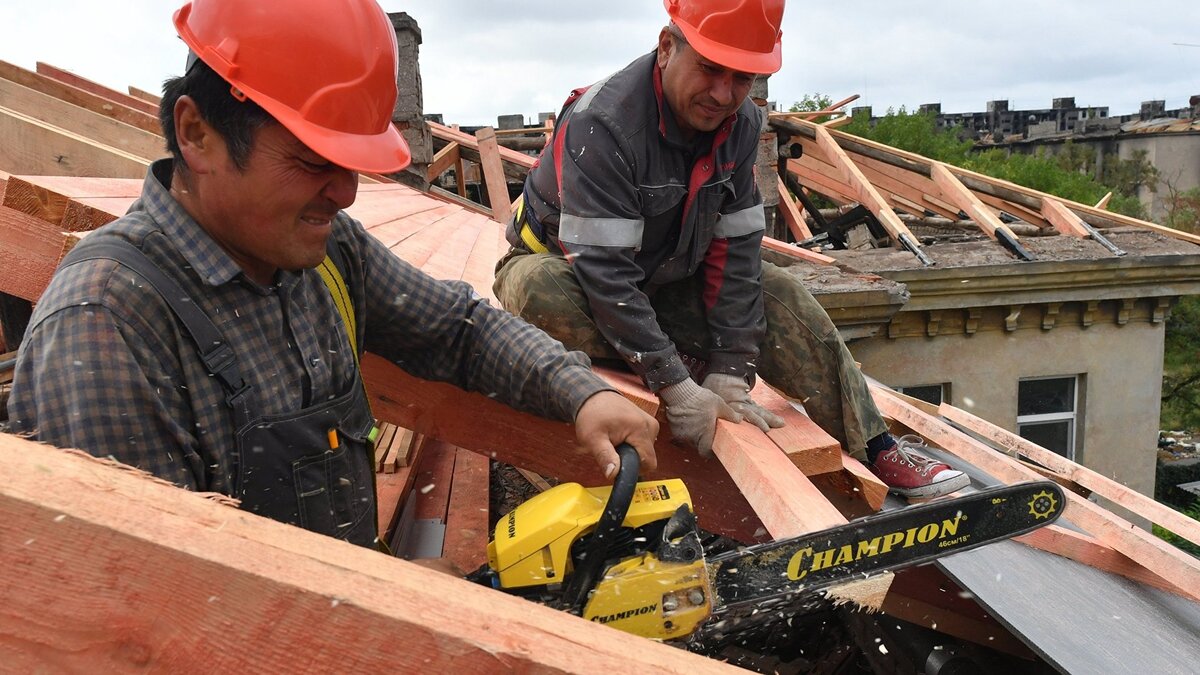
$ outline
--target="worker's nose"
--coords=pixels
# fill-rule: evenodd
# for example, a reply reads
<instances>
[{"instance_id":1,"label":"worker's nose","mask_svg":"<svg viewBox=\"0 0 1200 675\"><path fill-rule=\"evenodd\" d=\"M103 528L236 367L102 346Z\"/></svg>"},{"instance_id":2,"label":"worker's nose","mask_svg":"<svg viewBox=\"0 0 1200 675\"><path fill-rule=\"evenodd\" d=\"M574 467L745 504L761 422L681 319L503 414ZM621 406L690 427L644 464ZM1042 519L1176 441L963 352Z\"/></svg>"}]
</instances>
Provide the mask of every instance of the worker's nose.
<instances>
[{"instance_id":1,"label":"worker's nose","mask_svg":"<svg viewBox=\"0 0 1200 675\"><path fill-rule=\"evenodd\" d=\"M322 191L322 195L333 202L340 209L345 209L352 205L356 198L358 182L358 173L341 167L336 167L331 171L328 182Z\"/></svg>"},{"instance_id":2,"label":"worker's nose","mask_svg":"<svg viewBox=\"0 0 1200 675\"><path fill-rule=\"evenodd\" d=\"M733 100L733 79L732 75L727 73L713 78L710 88L710 96L720 105L727 106L732 104Z\"/></svg>"}]
</instances>

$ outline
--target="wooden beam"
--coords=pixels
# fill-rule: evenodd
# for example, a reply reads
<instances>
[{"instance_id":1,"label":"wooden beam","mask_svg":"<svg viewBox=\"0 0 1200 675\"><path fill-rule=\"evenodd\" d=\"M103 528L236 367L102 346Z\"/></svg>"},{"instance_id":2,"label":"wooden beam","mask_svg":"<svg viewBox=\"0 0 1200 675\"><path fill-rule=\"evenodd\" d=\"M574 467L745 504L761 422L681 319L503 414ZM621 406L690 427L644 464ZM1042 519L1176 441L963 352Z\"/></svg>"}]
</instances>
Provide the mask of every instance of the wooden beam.
<instances>
[{"instance_id":1,"label":"wooden beam","mask_svg":"<svg viewBox=\"0 0 1200 675\"><path fill-rule=\"evenodd\" d=\"M1090 234L1082 220L1058 200L1049 198L1043 198L1041 215L1061 234L1079 238L1088 238Z\"/></svg>"},{"instance_id":2,"label":"wooden beam","mask_svg":"<svg viewBox=\"0 0 1200 675\"><path fill-rule=\"evenodd\" d=\"M95 175L129 178L144 177L150 162L146 159L132 155L122 150L101 144L79 135L0 106L0 166L14 174Z\"/></svg>"},{"instance_id":3,"label":"wooden beam","mask_svg":"<svg viewBox=\"0 0 1200 675\"><path fill-rule=\"evenodd\" d=\"M493 127L485 127L477 131L475 135L478 141L478 147L481 158L481 168L485 182L493 219L501 223L505 223L511 218L511 202Z\"/></svg>"},{"instance_id":4,"label":"wooden beam","mask_svg":"<svg viewBox=\"0 0 1200 675\"><path fill-rule=\"evenodd\" d=\"M478 140L475 136L435 122L427 121L429 127L433 136L443 140L456 142L464 148L478 152ZM498 151L502 160L516 165L526 170L533 167L536 158L517 151L501 147Z\"/></svg>"},{"instance_id":5,"label":"wooden beam","mask_svg":"<svg viewBox=\"0 0 1200 675\"><path fill-rule=\"evenodd\" d=\"M789 190L782 177L778 177L779 205L778 211L792 235L798 241L803 241L809 239L813 236L803 216L803 207L797 204L795 198Z\"/></svg>"},{"instance_id":6,"label":"wooden beam","mask_svg":"<svg viewBox=\"0 0 1200 675\"><path fill-rule=\"evenodd\" d=\"M77 237L59 231L52 226L36 218L0 205L0 291L32 302L38 299L48 284L58 264L77 242Z\"/></svg>"},{"instance_id":7,"label":"wooden beam","mask_svg":"<svg viewBox=\"0 0 1200 675\"><path fill-rule=\"evenodd\" d=\"M719 419L714 440L714 452L758 515L764 526L774 539L783 539L843 524L847 521L821 494L817 488L803 475L779 449L748 424L735 424Z\"/></svg>"},{"instance_id":8,"label":"wooden beam","mask_svg":"<svg viewBox=\"0 0 1200 675\"><path fill-rule=\"evenodd\" d=\"M362 371L376 417L513 465L561 480L578 482L585 485L602 485L608 482L587 451L576 445L573 428L569 424L551 421L514 410L483 394L469 393L448 384L430 382L413 377L381 357L368 353L362 358ZM762 541L765 535L758 517L718 460L698 457L695 451L673 444L664 432L656 445L658 471L644 473L643 478L680 478L688 485L699 520L707 530L722 533L744 542ZM782 463L792 466L776 449Z\"/></svg>"},{"instance_id":9,"label":"wooden beam","mask_svg":"<svg viewBox=\"0 0 1200 675\"><path fill-rule=\"evenodd\" d=\"M860 95L855 94L830 105L819 111L800 111L796 112L778 111L772 112L768 115L773 119L780 118L806 117L828 115L835 112L846 105L860 98Z\"/></svg>"},{"instance_id":10,"label":"wooden beam","mask_svg":"<svg viewBox=\"0 0 1200 675\"><path fill-rule=\"evenodd\" d=\"M1109 191L1099 200L1095 206L1098 209L1107 210L1108 205L1113 195L1113 191Z\"/></svg>"},{"instance_id":11,"label":"wooden beam","mask_svg":"<svg viewBox=\"0 0 1200 675\"><path fill-rule=\"evenodd\" d=\"M955 177L945 163L933 161L931 170L932 179L941 189L950 203L968 215L988 237L994 240L998 239L997 231L1005 230L1016 240L1016 235L1004 225L993 211L979 200L965 185Z\"/></svg>"},{"instance_id":12,"label":"wooden beam","mask_svg":"<svg viewBox=\"0 0 1200 675\"><path fill-rule=\"evenodd\" d=\"M762 244L763 249L774 251L795 259L803 260L808 262L825 265L832 265L836 263L836 259L826 255L800 247L791 245L769 237L764 237Z\"/></svg>"},{"instance_id":13,"label":"wooden beam","mask_svg":"<svg viewBox=\"0 0 1200 675\"><path fill-rule=\"evenodd\" d=\"M165 157L167 153L163 137L108 117L68 103L54 97L5 79L0 79L0 100L6 108L42 122L65 130L97 143L118 149L147 161Z\"/></svg>"},{"instance_id":14,"label":"wooden beam","mask_svg":"<svg viewBox=\"0 0 1200 675\"><path fill-rule=\"evenodd\" d=\"M630 670L683 673L733 672L727 665L589 622L562 612L295 527L271 521L92 458L50 448L5 434L0 435L0 462L6 478L0 486L0 541L4 542L6 574L0 576L0 645L7 669L29 673L53 664L55 669L110 672L204 670L238 672L262 669L263 663L281 671L439 671L624 672ZM86 555L62 542L86 542Z\"/></svg>"},{"instance_id":15,"label":"wooden beam","mask_svg":"<svg viewBox=\"0 0 1200 675\"><path fill-rule=\"evenodd\" d=\"M161 102L161 96L142 89L140 89L130 84L127 88L129 95L152 104L157 109Z\"/></svg>"},{"instance_id":16,"label":"wooden beam","mask_svg":"<svg viewBox=\"0 0 1200 675\"><path fill-rule=\"evenodd\" d=\"M13 176L2 200L3 205L33 216L64 231L83 232L92 230L114 220L125 213L141 192L142 180L130 179L85 178L54 176Z\"/></svg>"},{"instance_id":17,"label":"wooden beam","mask_svg":"<svg viewBox=\"0 0 1200 675\"><path fill-rule=\"evenodd\" d=\"M159 111L158 106L99 84L93 81L66 70L41 62L36 62L36 69L37 73L102 97L114 102L156 117Z\"/></svg>"},{"instance_id":18,"label":"wooden beam","mask_svg":"<svg viewBox=\"0 0 1200 675\"><path fill-rule=\"evenodd\" d=\"M156 115L151 115L111 101L102 97L0 60L0 78L9 80L99 114L105 115L152 133L161 134L161 126Z\"/></svg>"},{"instance_id":19,"label":"wooden beam","mask_svg":"<svg viewBox=\"0 0 1200 675\"><path fill-rule=\"evenodd\" d=\"M426 179L431 182L460 161L459 146L456 142L451 142L436 153L427 170Z\"/></svg>"},{"instance_id":20,"label":"wooden beam","mask_svg":"<svg viewBox=\"0 0 1200 675\"><path fill-rule=\"evenodd\" d=\"M939 413L946 418L1001 446L1041 464L1065 478L1155 523L1200 546L1200 522L1119 483L1107 477L1037 445L1013 433L965 411L943 403L939 408Z\"/></svg>"},{"instance_id":21,"label":"wooden beam","mask_svg":"<svg viewBox=\"0 0 1200 675\"><path fill-rule=\"evenodd\" d=\"M487 547L488 543L490 462L487 457L464 449L457 449L449 502L447 509L445 536L443 546L443 556L465 573L473 572L487 562Z\"/></svg>"},{"instance_id":22,"label":"wooden beam","mask_svg":"<svg viewBox=\"0 0 1200 675\"><path fill-rule=\"evenodd\" d=\"M840 444L806 415L795 409L786 398L759 379L751 394L754 401L768 411L777 415L785 421L785 426L767 433L768 437L804 475L811 476L840 470L842 466L842 450Z\"/></svg>"},{"instance_id":23,"label":"wooden beam","mask_svg":"<svg viewBox=\"0 0 1200 675\"><path fill-rule=\"evenodd\" d=\"M919 247L918 241L862 173L846 153L837 143L831 135L829 130L819 125L814 125L817 142L831 163L838 168L846 182L855 192L859 202L870 210L893 239L899 242L902 235L909 239L913 245Z\"/></svg>"},{"instance_id":24,"label":"wooden beam","mask_svg":"<svg viewBox=\"0 0 1200 675\"><path fill-rule=\"evenodd\" d=\"M1149 571L1127 556L1106 546L1090 536L1055 525L1048 525L1021 536L1014 538L1023 544L1114 574L1175 594L1188 597L1183 591Z\"/></svg>"},{"instance_id":25,"label":"wooden beam","mask_svg":"<svg viewBox=\"0 0 1200 675\"><path fill-rule=\"evenodd\" d=\"M1065 492L1064 516L1093 535L1099 541L1135 560L1168 582L1184 590L1193 599L1200 601L1200 561L1145 531L1139 529L1108 511L1070 492ZM925 437L928 442L956 455L1005 482L1040 480L1039 476L1004 454L891 395L890 390L872 385L873 397L880 411Z\"/></svg>"}]
</instances>

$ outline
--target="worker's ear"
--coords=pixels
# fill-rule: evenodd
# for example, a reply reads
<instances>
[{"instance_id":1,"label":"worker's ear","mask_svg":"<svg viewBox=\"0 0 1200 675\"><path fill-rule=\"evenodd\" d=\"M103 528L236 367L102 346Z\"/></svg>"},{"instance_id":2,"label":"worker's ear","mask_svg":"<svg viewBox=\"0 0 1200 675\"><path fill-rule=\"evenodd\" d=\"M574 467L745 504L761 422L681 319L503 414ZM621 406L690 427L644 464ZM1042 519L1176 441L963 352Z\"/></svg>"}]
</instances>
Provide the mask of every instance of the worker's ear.
<instances>
[{"instance_id":1,"label":"worker's ear","mask_svg":"<svg viewBox=\"0 0 1200 675\"><path fill-rule=\"evenodd\" d=\"M668 27L663 27L658 38L657 64L660 69L665 68L676 47L675 40L670 32Z\"/></svg>"},{"instance_id":2,"label":"worker's ear","mask_svg":"<svg viewBox=\"0 0 1200 675\"><path fill-rule=\"evenodd\" d=\"M178 98L174 107L174 120L177 142L183 159L192 174L203 174L211 172L216 166L215 162L219 161L220 150L224 147L223 140L205 120L200 113L196 103L190 96L185 95Z\"/></svg>"}]
</instances>

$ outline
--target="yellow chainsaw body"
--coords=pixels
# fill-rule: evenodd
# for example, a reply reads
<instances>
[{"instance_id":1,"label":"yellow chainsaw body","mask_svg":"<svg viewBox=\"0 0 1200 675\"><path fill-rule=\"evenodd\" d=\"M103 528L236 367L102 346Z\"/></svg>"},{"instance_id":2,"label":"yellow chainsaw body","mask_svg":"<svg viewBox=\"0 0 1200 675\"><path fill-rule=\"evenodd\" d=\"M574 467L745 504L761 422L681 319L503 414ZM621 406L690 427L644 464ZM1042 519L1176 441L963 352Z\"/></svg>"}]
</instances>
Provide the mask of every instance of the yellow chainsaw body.
<instances>
[{"instance_id":1,"label":"yellow chainsaw body","mask_svg":"<svg viewBox=\"0 0 1200 675\"><path fill-rule=\"evenodd\" d=\"M576 483L563 483L523 503L498 522L488 549L489 565L498 578L500 587L509 590L561 584L574 572L570 548L580 537L593 531L603 512L612 487L585 488ZM583 610L584 618L648 638L671 639L688 635L712 612L707 570L703 558L687 562L660 561L652 552L630 556L611 565L597 584ZM690 495L681 479L637 483L623 527L638 528L669 519L682 505L691 508Z\"/></svg>"}]
</instances>

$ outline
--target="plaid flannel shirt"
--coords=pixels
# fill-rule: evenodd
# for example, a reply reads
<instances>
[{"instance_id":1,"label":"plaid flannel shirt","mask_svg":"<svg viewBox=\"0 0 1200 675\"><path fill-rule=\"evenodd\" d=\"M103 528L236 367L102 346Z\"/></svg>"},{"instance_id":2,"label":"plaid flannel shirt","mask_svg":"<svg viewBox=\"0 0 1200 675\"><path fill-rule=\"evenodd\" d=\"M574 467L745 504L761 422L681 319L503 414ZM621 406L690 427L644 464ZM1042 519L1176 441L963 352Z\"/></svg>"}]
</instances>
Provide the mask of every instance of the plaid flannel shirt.
<instances>
[{"instance_id":1,"label":"plaid flannel shirt","mask_svg":"<svg viewBox=\"0 0 1200 675\"><path fill-rule=\"evenodd\" d=\"M78 448L134 466L189 489L230 493L235 430L222 385L205 370L195 347L159 294L126 268L111 261L93 260L58 271L38 303L19 354L9 406L11 430L57 446ZM324 283L314 270L279 271L272 286L255 284L169 193L172 160L159 160L147 174L141 197L125 216L87 236L128 239L171 276L216 325L235 350L243 377L252 385L252 409L265 416L292 412L345 392L354 380L355 362L342 321ZM539 330L480 299L466 283L436 281L395 256L345 213L338 213L331 234L361 260L364 278L352 290L365 349L389 359L415 376L485 393L515 408L560 421L571 421L587 397L610 388L592 373L587 356L567 350Z\"/></svg>"}]
</instances>

